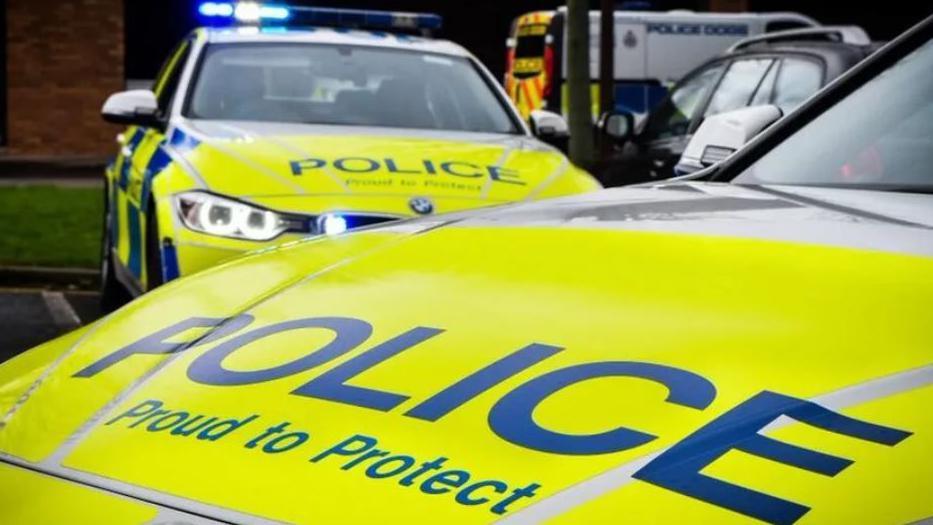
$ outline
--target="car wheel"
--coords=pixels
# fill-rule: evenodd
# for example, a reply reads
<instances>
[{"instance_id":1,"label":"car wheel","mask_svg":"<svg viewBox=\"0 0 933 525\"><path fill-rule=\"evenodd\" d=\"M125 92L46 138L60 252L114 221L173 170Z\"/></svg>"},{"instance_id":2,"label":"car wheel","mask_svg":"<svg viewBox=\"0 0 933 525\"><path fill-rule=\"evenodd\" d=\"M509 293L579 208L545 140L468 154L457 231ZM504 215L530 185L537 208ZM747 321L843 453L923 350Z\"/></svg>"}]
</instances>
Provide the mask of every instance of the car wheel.
<instances>
[{"instance_id":1,"label":"car wheel","mask_svg":"<svg viewBox=\"0 0 933 525\"><path fill-rule=\"evenodd\" d=\"M124 287L117 279L114 272L114 265L112 251L112 214L116 212L111 208L110 190L109 184L105 184L104 193L104 208L101 247L100 270L100 307L101 313L106 314L116 310L131 300L131 296Z\"/></svg>"},{"instance_id":2,"label":"car wheel","mask_svg":"<svg viewBox=\"0 0 933 525\"><path fill-rule=\"evenodd\" d=\"M164 283L161 246L155 202L151 200L148 204L148 212L146 216L146 242L145 247L146 263L147 291L150 291L160 286Z\"/></svg>"}]
</instances>

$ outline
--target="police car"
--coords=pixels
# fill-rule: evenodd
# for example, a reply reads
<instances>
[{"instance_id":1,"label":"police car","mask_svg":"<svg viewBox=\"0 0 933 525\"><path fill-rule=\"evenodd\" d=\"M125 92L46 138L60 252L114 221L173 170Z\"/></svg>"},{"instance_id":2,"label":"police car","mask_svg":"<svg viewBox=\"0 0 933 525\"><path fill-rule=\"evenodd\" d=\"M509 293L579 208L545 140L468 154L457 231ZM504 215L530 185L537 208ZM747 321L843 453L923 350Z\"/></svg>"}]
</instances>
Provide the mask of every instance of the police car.
<instances>
[{"instance_id":1,"label":"police car","mask_svg":"<svg viewBox=\"0 0 933 525\"><path fill-rule=\"evenodd\" d=\"M696 179L409 220L335 237L320 236L243 257L168 284L91 325L0 365L0 520L4 523L774 523L921 523L933 516L928 480L933 478L933 316L933 17L854 69L731 159ZM884 162L860 162L865 150Z\"/></svg>"},{"instance_id":2,"label":"police car","mask_svg":"<svg viewBox=\"0 0 933 525\"><path fill-rule=\"evenodd\" d=\"M784 114L789 113L822 87L830 83L880 47L859 26L822 26L824 27L779 31L751 37L736 43L725 52L697 67L671 89L670 93L650 114L642 126L626 126L628 133L613 137L618 147L613 155L593 170L606 185L614 186L665 179L674 176L679 159L701 125L718 115L753 106L774 105ZM637 116L629 111L618 111L604 118L622 118L633 124Z\"/></svg>"},{"instance_id":3,"label":"police car","mask_svg":"<svg viewBox=\"0 0 933 525\"><path fill-rule=\"evenodd\" d=\"M151 90L113 94L102 110L107 121L131 125L119 137L120 153L107 172L107 211L102 262L103 302L110 307L181 275L189 274L241 253L316 234L332 234L402 218L582 192L599 187L593 178L571 165L562 154L534 138L487 70L463 48L453 43L386 31L429 31L440 27L441 19L431 15L210 2L198 8L208 27L194 32L172 53ZM346 27L384 27L385 31L350 30Z\"/></svg>"}]
</instances>

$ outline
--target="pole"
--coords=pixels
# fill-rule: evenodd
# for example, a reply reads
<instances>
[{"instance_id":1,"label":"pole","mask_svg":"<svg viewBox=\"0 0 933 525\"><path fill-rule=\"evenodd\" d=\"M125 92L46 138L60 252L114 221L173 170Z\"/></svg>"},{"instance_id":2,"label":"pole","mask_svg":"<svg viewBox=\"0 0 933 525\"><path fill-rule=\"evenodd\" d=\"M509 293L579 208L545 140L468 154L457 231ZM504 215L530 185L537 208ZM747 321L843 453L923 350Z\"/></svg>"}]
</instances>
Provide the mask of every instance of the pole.
<instances>
[{"instance_id":1,"label":"pole","mask_svg":"<svg viewBox=\"0 0 933 525\"><path fill-rule=\"evenodd\" d=\"M600 58L600 113L610 112L614 107L614 86L615 82L614 59L614 8L615 0L601 0Z\"/></svg>"},{"instance_id":2,"label":"pole","mask_svg":"<svg viewBox=\"0 0 933 525\"><path fill-rule=\"evenodd\" d=\"M613 110L615 105L614 96L615 79L614 34L615 23L614 22L615 0L601 0L600 44L600 89L599 114L604 114ZM604 160L612 154L612 144L605 136L600 135L598 141L599 145L600 159Z\"/></svg>"},{"instance_id":3,"label":"pole","mask_svg":"<svg viewBox=\"0 0 933 525\"><path fill-rule=\"evenodd\" d=\"M568 124L570 135L569 153L571 161L584 168L590 168L594 160L594 131L592 109L589 46L589 2L585 0L567 0L567 78L568 100Z\"/></svg>"}]
</instances>

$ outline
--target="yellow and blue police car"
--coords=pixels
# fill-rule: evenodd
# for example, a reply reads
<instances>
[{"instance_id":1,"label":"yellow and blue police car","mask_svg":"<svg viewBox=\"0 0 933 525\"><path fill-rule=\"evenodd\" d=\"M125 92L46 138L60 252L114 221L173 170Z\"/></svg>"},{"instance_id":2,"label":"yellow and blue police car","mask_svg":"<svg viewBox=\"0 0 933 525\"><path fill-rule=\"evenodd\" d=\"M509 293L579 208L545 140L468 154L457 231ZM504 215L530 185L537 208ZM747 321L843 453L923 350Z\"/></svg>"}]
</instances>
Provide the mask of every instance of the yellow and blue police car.
<instances>
[{"instance_id":1,"label":"yellow and blue police car","mask_svg":"<svg viewBox=\"0 0 933 525\"><path fill-rule=\"evenodd\" d=\"M594 179L568 162L561 152L536 140L487 70L463 48L450 42L381 31L349 30L345 27L430 30L438 28L442 20L433 15L272 6L249 3L210 2L199 7L209 26L186 37L171 55L151 90L136 90L113 95L102 109L106 120L131 126L119 136L120 154L107 172L107 212L102 263L104 305L119 306L128 290L132 296L241 253L314 234L334 234L395 219L582 192L599 188Z\"/></svg>"},{"instance_id":2,"label":"yellow and blue police car","mask_svg":"<svg viewBox=\"0 0 933 525\"><path fill-rule=\"evenodd\" d=\"M96 323L27 352L0 366L0 523L661 523L883 524L928 523L933 514L929 483L933 476L933 232L933 17L855 69L735 156L696 179L407 220L333 237L319 236L245 256L167 284Z\"/></svg>"}]
</instances>

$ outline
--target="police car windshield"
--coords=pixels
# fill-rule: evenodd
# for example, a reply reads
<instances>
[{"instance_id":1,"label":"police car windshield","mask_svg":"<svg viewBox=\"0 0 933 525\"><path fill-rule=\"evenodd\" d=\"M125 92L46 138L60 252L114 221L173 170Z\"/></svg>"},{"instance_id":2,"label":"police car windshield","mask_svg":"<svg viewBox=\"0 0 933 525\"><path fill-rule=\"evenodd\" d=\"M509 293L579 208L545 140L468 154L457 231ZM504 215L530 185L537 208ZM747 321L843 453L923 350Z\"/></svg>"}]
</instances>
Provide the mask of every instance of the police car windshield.
<instances>
[{"instance_id":1,"label":"police car windshield","mask_svg":"<svg viewBox=\"0 0 933 525\"><path fill-rule=\"evenodd\" d=\"M506 110L504 104L470 61L465 58L359 46L308 44L242 44L212 45L206 52L186 113L191 118L406 128L494 133L519 133L517 126Z\"/></svg>"},{"instance_id":2,"label":"police car windshield","mask_svg":"<svg viewBox=\"0 0 933 525\"><path fill-rule=\"evenodd\" d=\"M933 40L927 42L845 97L767 153L748 169L734 179L734 183L809 185L927 193L933 192L933 75Z\"/></svg>"}]
</instances>

